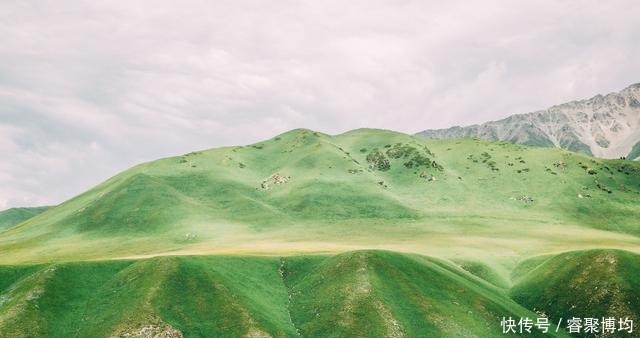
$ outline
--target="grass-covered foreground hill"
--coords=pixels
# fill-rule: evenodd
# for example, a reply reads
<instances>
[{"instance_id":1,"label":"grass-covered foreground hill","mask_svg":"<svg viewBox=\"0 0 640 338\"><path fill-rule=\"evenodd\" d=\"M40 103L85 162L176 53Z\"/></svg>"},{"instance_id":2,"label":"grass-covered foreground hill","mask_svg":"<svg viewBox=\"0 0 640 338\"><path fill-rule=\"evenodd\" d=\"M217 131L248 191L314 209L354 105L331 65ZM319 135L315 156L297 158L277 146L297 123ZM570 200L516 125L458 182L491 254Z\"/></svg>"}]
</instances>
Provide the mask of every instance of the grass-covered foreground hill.
<instances>
[{"instance_id":1,"label":"grass-covered foreground hill","mask_svg":"<svg viewBox=\"0 0 640 338\"><path fill-rule=\"evenodd\" d=\"M447 261L419 256L373 251L356 251L329 257L317 256L283 258L206 256L161 257L141 260L127 260L0 267L2 309L0 313L0 329L6 337L287 337L481 337L503 336L499 321L505 316L536 318L536 314L511 300L505 292L473 276ZM566 336L562 333L553 336Z\"/></svg>"},{"instance_id":2,"label":"grass-covered foreground hill","mask_svg":"<svg viewBox=\"0 0 640 338\"><path fill-rule=\"evenodd\" d=\"M121 173L81 195L0 232L0 337L502 337L500 318L547 316L553 324L568 316L625 316L639 320L640 204L640 162L596 159L559 149L537 148L471 139L428 141L397 132L362 129L335 136L299 129L253 145L205 150L143 164Z\"/></svg>"}]
</instances>

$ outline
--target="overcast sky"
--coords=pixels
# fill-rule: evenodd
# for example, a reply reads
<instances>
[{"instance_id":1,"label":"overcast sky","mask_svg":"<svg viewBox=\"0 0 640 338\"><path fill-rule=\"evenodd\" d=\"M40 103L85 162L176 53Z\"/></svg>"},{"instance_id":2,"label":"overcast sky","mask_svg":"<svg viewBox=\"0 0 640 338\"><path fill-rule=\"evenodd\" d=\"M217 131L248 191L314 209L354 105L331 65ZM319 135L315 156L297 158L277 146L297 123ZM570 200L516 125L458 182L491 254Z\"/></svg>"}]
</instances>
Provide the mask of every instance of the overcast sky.
<instances>
[{"instance_id":1,"label":"overcast sky","mask_svg":"<svg viewBox=\"0 0 640 338\"><path fill-rule=\"evenodd\" d=\"M470 124L536 110L558 103L622 89L640 79L640 6L637 1L387 1L365 0L341 1L262 1L226 0L186 1L5 1L0 6L0 208L58 203L139 162L211 147L254 142L300 126L332 134L360 127L377 127L413 133L425 129Z\"/></svg>"}]
</instances>

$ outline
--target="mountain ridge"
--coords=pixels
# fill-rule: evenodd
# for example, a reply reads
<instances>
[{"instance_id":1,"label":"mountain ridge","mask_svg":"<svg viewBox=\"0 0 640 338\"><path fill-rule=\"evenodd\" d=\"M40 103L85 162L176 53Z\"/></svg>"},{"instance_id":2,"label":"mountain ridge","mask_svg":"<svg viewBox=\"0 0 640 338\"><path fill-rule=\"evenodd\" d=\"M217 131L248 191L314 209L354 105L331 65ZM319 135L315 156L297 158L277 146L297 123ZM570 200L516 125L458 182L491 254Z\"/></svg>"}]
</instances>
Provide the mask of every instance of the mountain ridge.
<instances>
[{"instance_id":1,"label":"mountain ridge","mask_svg":"<svg viewBox=\"0 0 640 338\"><path fill-rule=\"evenodd\" d=\"M414 134L421 137L436 139L471 137L479 137L484 139L505 141L532 146L557 147L598 157L607 158L627 157L631 159L640 158L638 151L640 147L640 82L631 85L620 91L604 95L598 94L588 99L572 101L552 106L546 109L522 114L515 114L502 119L463 127L459 126L443 129L425 130Z\"/></svg>"}]
</instances>

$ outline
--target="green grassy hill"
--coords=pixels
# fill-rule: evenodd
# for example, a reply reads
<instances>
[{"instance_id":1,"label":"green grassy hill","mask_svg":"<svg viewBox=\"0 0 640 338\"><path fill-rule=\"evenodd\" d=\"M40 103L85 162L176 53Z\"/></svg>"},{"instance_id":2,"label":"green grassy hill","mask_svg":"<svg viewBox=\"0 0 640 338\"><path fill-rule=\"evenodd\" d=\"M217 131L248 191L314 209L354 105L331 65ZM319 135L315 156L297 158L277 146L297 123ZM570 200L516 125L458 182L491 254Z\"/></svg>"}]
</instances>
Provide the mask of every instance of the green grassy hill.
<instances>
[{"instance_id":1,"label":"green grassy hill","mask_svg":"<svg viewBox=\"0 0 640 338\"><path fill-rule=\"evenodd\" d=\"M570 316L638 316L637 266L640 247L640 162L597 159L554 148L530 148L509 143L467 139L434 141L385 130L360 129L335 136L299 129L253 145L204 150L138 165L62 204L0 232L0 337L340 337L502 337L501 317L534 317L543 312L553 320Z\"/></svg>"},{"instance_id":2,"label":"green grassy hill","mask_svg":"<svg viewBox=\"0 0 640 338\"><path fill-rule=\"evenodd\" d=\"M255 145L207 150L143 164L126 171L81 195L0 235L0 247L9 254L0 258L4 262L38 262L44 259L113 258L163 254L256 253L337 252L359 248L376 248L451 256L461 259L490 254L501 244L500 254L536 254L540 252L605 246L632 250L639 246L637 221L640 217L640 164L632 161L600 160L557 149L544 149L470 139L441 141L427 141L396 132L362 129L335 136L331 136L307 130L295 130ZM380 231L385 231L385 241L378 240Z\"/></svg>"},{"instance_id":3,"label":"green grassy hill","mask_svg":"<svg viewBox=\"0 0 640 338\"><path fill-rule=\"evenodd\" d=\"M8 209L0 212L0 231L4 230L18 224L35 216L51 208L52 207L45 206L43 207L15 208Z\"/></svg>"},{"instance_id":4,"label":"green grassy hill","mask_svg":"<svg viewBox=\"0 0 640 338\"><path fill-rule=\"evenodd\" d=\"M539 258L524 262L522 267L514 270L516 284L511 291L513 299L527 307L544 313L551 319L579 317L603 317L630 318L635 319L640 318L640 256L632 253L614 250L590 250L564 253L556 256ZM628 337L628 333L624 332L613 336Z\"/></svg>"},{"instance_id":5,"label":"green grassy hill","mask_svg":"<svg viewBox=\"0 0 640 338\"><path fill-rule=\"evenodd\" d=\"M0 331L7 337L89 337L165 337L460 337L464 336L503 337L499 322L503 316L528 316L535 319L535 314L514 302L501 292L446 261L418 256L374 251L358 251L335 256L267 257L165 257L141 260L54 264L0 268Z\"/></svg>"}]
</instances>

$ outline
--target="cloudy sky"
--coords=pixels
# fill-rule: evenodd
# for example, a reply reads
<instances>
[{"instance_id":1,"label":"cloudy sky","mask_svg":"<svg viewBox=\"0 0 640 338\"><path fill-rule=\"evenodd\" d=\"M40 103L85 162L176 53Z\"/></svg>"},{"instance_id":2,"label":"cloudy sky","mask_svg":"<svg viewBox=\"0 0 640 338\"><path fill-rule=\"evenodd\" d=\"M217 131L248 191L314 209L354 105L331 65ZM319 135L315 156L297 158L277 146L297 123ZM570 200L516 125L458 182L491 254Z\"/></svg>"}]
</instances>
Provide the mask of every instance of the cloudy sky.
<instances>
[{"instance_id":1,"label":"cloudy sky","mask_svg":"<svg viewBox=\"0 0 640 338\"><path fill-rule=\"evenodd\" d=\"M640 80L640 5L635 1L389 1L367 0L339 1L247 1L243 0L169 1L6 1L0 7L0 207L56 204L137 163L203 148L253 142L299 126L336 134L359 127L378 127L413 133L425 129L471 124L543 108L553 104L619 90Z\"/></svg>"}]
</instances>

